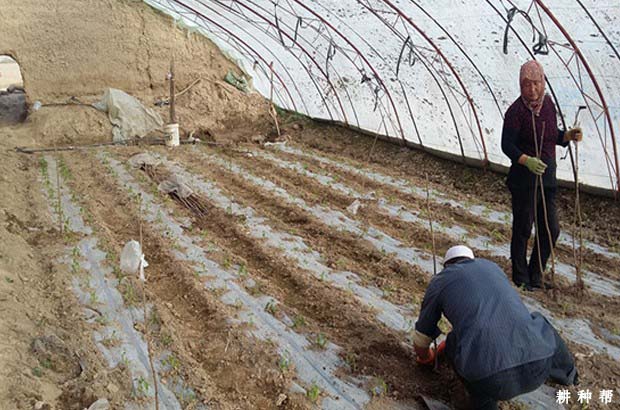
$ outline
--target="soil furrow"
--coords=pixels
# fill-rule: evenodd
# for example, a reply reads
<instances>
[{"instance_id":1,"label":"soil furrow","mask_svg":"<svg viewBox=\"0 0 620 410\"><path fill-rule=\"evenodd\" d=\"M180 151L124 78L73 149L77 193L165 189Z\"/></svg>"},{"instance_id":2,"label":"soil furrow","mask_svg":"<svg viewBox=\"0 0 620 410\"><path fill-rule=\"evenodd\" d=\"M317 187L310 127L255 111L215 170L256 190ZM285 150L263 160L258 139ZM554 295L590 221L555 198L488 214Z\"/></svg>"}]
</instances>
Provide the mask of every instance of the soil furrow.
<instances>
[{"instance_id":1,"label":"soil furrow","mask_svg":"<svg viewBox=\"0 0 620 410\"><path fill-rule=\"evenodd\" d=\"M541 301L554 312L563 316L568 315L572 317L586 317L590 318L599 325L611 330L620 328L618 322L611 313L620 312L620 302L617 297L590 294L583 298L571 287L571 283L566 279L556 275L557 284L562 287L560 300L556 301L543 293L536 293L532 296ZM322 198L321 203L331 205L337 208L345 200L330 200L335 196L342 196L338 192L324 193L324 191L337 191L331 187L322 185L311 178L287 169L282 169L264 160L248 159L237 155L235 160L242 161L255 172L273 180L277 179L279 184L285 185L296 195L305 197L308 201L316 203L318 196ZM361 207L357 219L362 220L364 224L375 226L393 237L403 241L406 245L421 246L429 252L431 248L430 231L425 227L386 215L384 210L379 210L378 204L373 201ZM489 251L491 245L485 244L485 248L477 248L472 246L477 254L494 261L500 265L505 272L509 272L510 263L508 258ZM437 248L441 255L450 246L454 245L454 238L438 232L435 237ZM286 180L281 183L280 179ZM616 344L615 340L610 342Z\"/></svg>"},{"instance_id":2,"label":"soil furrow","mask_svg":"<svg viewBox=\"0 0 620 410\"><path fill-rule=\"evenodd\" d=\"M223 308L203 287L187 264L176 260L170 252L174 245L146 224L143 228L144 250L150 265L147 270L149 299L154 304L163 324L169 330L159 335L158 342L163 345L171 344L171 348L184 365L187 379L191 384L202 386L211 403L227 408L232 407L252 408L257 405L267 408L272 407L279 394L287 391L288 377L277 369L275 362L277 355L270 346L247 338L240 328L231 325L228 318L234 316L234 311ZM74 188L93 217L98 231L114 254L120 254L120 248L128 239L139 237L137 222L141 218L135 198L119 187L113 177L102 171L103 167L99 161L89 156L68 160L69 168L81 178L74 181Z\"/></svg>"},{"instance_id":3,"label":"soil furrow","mask_svg":"<svg viewBox=\"0 0 620 410\"><path fill-rule=\"evenodd\" d=\"M302 163L304 168L319 175L324 175L337 181L346 181L346 185L365 195L373 193L396 206L401 206L412 212L425 212L426 205L425 194L421 193L419 189L414 190L411 184L405 188L406 181L392 180L375 172L376 177L371 177L360 169L334 163L324 158L319 158L315 155L302 153L297 149L288 147L279 149L269 150L279 157L288 161ZM511 228L510 223L510 214L505 212L489 220L489 215L494 212L484 207L474 213L467 210L472 207L470 201L462 201L460 207L452 203L443 202L432 194L431 199L437 221L446 225L448 229L465 228L468 235L476 234L485 236L489 244L504 245L510 241ZM612 279L620 280L620 256L604 249L596 252L592 249L599 249L598 245L590 244L590 249L586 246L583 250L583 262L582 269L589 270ZM556 248L556 255L570 265L574 263L574 256L570 237L566 232L562 232L562 236Z\"/></svg>"},{"instance_id":4,"label":"soil furrow","mask_svg":"<svg viewBox=\"0 0 620 410\"><path fill-rule=\"evenodd\" d=\"M349 309L344 313L342 309L349 306L346 297L335 298L332 303L329 289L319 294L309 295L303 293L304 299L313 298L306 301L292 301L293 306L297 307L301 304L310 304L309 309L314 309L325 318L327 335L333 335L335 341L346 349L342 354L349 363L354 363L354 372L362 375L367 374L375 374L384 378L394 385L399 385L400 394L411 398L416 388L421 388L419 384L426 376L425 371L405 365L412 359L409 349L402 346L401 337L395 336L391 331L380 330L367 322L374 322L364 315L359 315L355 308ZM256 265L256 270L248 269L248 272L265 273L260 269L264 266L265 260L259 263L253 262L254 255L262 253L256 243L258 239L254 238L252 245L253 249L234 248L234 240L228 245L241 253L248 267ZM388 372L380 371L386 363L383 359L388 349L391 356L398 357L406 376L402 379L398 372L398 379ZM219 216L210 208L210 219L224 219L223 230L230 230L231 217L225 213L228 207L221 207ZM288 279L286 262L276 267L282 272L275 271L272 275L279 275ZM308 311L310 317L317 316L316 312ZM209 229L213 230L218 229L216 225L209 225ZM232 236L243 238L243 232ZM291 296L298 299L299 291ZM232 206L232 213L236 213L236 206ZM269 258L277 261L277 257L273 255ZM330 312L326 317L326 309ZM267 276L271 281L273 276ZM436 395L438 392L428 392ZM326 281L330 278L329 274ZM330 307L331 302L334 306Z\"/></svg>"}]
</instances>

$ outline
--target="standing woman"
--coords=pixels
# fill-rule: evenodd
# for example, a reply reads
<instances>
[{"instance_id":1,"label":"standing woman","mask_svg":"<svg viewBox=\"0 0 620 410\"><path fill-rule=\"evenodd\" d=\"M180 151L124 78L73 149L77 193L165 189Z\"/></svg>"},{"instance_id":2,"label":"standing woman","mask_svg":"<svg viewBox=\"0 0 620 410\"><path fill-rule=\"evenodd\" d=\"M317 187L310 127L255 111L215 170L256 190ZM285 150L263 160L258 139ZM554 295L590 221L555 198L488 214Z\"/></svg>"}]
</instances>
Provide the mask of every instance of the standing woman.
<instances>
[{"instance_id":1,"label":"standing woman","mask_svg":"<svg viewBox=\"0 0 620 410\"><path fill-rule=\"evenodd\" d=\"M543 68L539 62L532 60L524 64L520 70L520 86L521 94L505 113L502 135L502 150L511 160L512 164L508 173L507 184L512 196L512 207L513 217L511 247L512 279L515 284L528 290L543 288L542 275L551 251L559 235L559 225L555 202L557 186L556 173L556 145L567 146L571 140L580 141L582 137L581 128L574 128L565 132L558 129L556 108L550 96L545 93L545 77ZM532 253L528 264L527 257L527 249L533 223L535 223L535 240ZM542 175L542 182L544 189L535 186L538 175ZM546 213L543 205L543 190L546 208ZM550 229L548 233L545 221Z\"/></svg>"}]
</instances>

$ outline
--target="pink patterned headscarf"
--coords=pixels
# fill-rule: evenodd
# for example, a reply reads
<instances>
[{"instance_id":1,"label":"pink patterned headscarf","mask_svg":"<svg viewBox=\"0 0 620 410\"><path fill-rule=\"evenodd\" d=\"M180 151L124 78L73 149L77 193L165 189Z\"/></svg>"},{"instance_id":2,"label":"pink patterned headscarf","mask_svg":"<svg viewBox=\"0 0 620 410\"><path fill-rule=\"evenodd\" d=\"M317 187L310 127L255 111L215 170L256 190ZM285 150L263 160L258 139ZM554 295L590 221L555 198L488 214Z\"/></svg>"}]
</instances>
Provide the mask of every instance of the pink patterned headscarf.
<instances>
[{"instance_id":1,"label":"pink patterned headscarf","mask_svg":"<svg viewBox=\"0 0 620 410\"><path fill-rule=\"evenodd\" d=\"M521 66L520 71L520 76L519 80L521 85L525 79L533 81L540 81L543 87L543 91L539 100L537 101L531 102L522 97L522 99L526 106L537 116L539 115L543 105L545 95L544 91L545 83L545 79L544 70L542 66L538 61L534 60L530 60Z\"/></svg>"}]
</instances>

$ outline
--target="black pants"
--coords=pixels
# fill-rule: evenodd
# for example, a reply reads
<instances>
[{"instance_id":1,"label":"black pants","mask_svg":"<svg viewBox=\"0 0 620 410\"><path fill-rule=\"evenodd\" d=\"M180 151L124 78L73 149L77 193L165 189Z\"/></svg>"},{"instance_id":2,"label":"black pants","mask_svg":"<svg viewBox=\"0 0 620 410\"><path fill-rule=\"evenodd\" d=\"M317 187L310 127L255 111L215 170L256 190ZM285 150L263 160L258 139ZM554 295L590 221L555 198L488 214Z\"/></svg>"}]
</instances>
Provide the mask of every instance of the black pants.
<instances>
[{"instance_id":1,"label":"black pants","mask_svg":"<svg viewBox=\"0 0 620 410\"><path fill-rule=\"evenodd\" d=\"M562 385L578 384L577 373L574 360L565 343L554 328L556 350L553 356L549 358L524 364L516 367L507 369L478 381L472 382L464 381L466 388L470 394L472 403L476 410L498 410L497 400L509 400L515 397L535 390L548 379Z\"/></svg>"},{"instance_id":2,"label":"black pants","mask_svg":"<svg viewBox=\"0 0 620 410\"><path fill-rule=\"evenodd\" d=\"M512 195L512 207L513 217L511 247L512 275L513 282L519 286L524 285L538 287L542 287L542 273L545 269L548 258L560 232L555 202L556 188L545 186L544 191L547 219L549 230L547 230L541 191L540 187L534 199L534 188L514 187L509 187ZM533 249L528 265L527 258L528 241L531 235L532 225L536 225Z\"/></svg>"}]
</instances>

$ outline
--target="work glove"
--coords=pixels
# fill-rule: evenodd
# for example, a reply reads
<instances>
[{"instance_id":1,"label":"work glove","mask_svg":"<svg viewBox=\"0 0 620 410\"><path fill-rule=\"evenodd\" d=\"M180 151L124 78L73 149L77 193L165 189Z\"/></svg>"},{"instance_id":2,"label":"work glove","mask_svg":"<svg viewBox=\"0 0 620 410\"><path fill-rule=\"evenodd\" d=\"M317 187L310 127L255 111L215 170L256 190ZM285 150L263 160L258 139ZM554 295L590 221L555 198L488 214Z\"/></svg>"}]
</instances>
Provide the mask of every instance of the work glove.
<instances>
[{"instance_id":1,"label":"work glove","mask_svg":"<svg viewBox=\"0 0 620 410\"><path fill-rule=\"evenodd\" d=\"M581 128L579 127L575 127L565 132L564 136L564 140L567 141L577 141L577 142L581 141L583 137Z\"/></svg>"},{"instance_id":2,"label":"work glove","mask_svg":"<svg viewBox=\"0 0 620 410\"><path fill-rule=\"evenodd\" d=\"M536 175L541 175L544 173L547 166L543 161L535 157L530 156L525 160L524 165L528 168L530 172L534 173Z\"/></svg>"},{"instance_id":3,"label":"work glove","mask_svg":"<svg viewBox=\"0 0 620 410\"><path fill-rule=\"evenodd\" d=\"M446 344L445 340L438 345L436 350L429 347L425 356L423 359L419 353L416 357L416 362L423 365L433 365L436 357L441 357L444 352Z\"/></svg>"}]
</instances>

